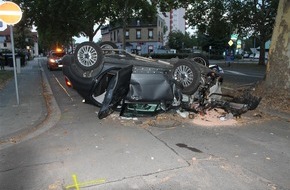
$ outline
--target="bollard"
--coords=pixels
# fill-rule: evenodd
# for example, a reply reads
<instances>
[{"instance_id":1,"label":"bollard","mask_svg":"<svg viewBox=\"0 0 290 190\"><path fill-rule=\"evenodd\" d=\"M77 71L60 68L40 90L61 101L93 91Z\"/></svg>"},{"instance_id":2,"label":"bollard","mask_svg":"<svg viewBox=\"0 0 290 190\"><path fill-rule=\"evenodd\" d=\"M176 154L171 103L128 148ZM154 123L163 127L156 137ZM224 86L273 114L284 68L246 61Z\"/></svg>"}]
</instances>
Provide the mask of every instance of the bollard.
<instances>
[{"instance_id":1,"label":"bollard","mask_svg":"<svg viewBox=\"0 0 290 190\"><path fill-rule=\"evenodd\" d=\"M17 73L21 73L21 64L20 57L16 57L16 65Z\"/></svg>"}]
</instances>

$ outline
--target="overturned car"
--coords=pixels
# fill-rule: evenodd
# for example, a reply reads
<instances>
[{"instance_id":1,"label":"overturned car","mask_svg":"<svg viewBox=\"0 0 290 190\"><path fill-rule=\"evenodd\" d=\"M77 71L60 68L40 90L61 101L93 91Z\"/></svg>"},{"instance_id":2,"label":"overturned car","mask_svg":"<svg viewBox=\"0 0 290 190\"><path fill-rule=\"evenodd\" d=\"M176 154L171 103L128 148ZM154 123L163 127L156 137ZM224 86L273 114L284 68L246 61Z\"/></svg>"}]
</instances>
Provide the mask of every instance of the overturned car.
<instances>
[{"instance_id":1,"label":"overturned car","mask_svg":"<svg viewBox=\"0 0 290 190\"><path fill-rule=\"evenodd\" d=\"M220 69L216 66L210 69L207 61L203 56L198 54L186 59L179 59L175 61L169 62L147 58L125 52L124 50L117 49L117 46L111 42L104 42L97 44L90 42L83 42L77 46L74 55L66 55L63 59L63 72L67 85L74 88L84 99L86 103L90 103L99 107L98 117L101 119L106 117L118 108L121 116L136 116L154 114L167 111L173 109L180 109L194 112L195 113L202 112L217 107L221 108L235 116L239 116L248 110L255 109L259 103L260 99L249 95L245 98L233 98L230 100L223 100L221 89L222 78L217 71Z\"/></svg>"}]
</instances>

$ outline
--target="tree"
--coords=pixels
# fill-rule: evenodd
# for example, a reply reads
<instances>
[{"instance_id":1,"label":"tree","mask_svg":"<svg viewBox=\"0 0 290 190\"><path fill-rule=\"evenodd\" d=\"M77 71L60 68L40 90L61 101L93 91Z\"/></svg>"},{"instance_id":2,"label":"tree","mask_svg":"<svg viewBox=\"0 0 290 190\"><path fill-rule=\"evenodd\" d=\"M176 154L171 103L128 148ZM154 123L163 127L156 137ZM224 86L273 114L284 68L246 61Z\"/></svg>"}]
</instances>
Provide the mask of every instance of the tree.
<instances>
[{"instance_id":1,"label":"tree","mask_svg":"<svg viewBox=\"0 0 290 190\"><path fill-rule=\"evenodd\" d=\"M174 31L169 34L168 46L172 49L176 49L178 51L183 50L185 48L191 48L195 45L195 39L188 34L190 33L187 33L183 34L182 32L178 31Z\"/></svg>"},{"instance_id":2,"label":"tree","mask_svg":"<svg viewBox=\"0 0 290 190\"><path fill-rule=\"evenodd\" d=\"M63 1L55 0L49 0L49 4L46 0L33 0L29 1L23 0L16 0L26 15L27 21L30 25L35 25L39 34L39 40L48 48L56 44L69 44L72 37L82 35L88 37L90 42L106 21L121 22L124 29L127 25L128 20L135 16L143 19L152 19L156 14L156 7L147 0L126 0L122 2L118 0L113 0L109 1L105 0L61 0ZM96 29L95 26L99 26Z\"/></svg>"},{"instance_id":3,"label":"tree","mask_svg":"<svg viewBox=\"0 0 290 190\"><path fill-rule=\"evenodd\" d=\"M90 41L92 41L95 35L105 21L108 15L109 15L108 11L111 10L110 1L102 0L97 1L91 0L49 0L49 2L46 0L33 0L29 1L23 0L15 0L20 6L23 12L25 22L32 26L32 25L36 26L39 36L39 40L43 45L44 47L49 48L58 44L61 45L68 45L71 41L71 37L81 35L88 36ZM93 28L96 24L100 26L96 29Z\"/></svg>"},{"instance_id":4,"label":"tree","mask_svg":"<svg viewBox=\"0 0 290 190\"><path fill-rule=\"evenodd\" d=\"M207 1L199 0L188 0L187 3L183 2L184 5L188 5L191 1L191 4L187 10L186 15L189 25L198 27L199 32L208 35L210 44L212 46L216 49L220 49L226 45L232 33L238 33L242 37L249 37L253 34L260 42L260 55L259 64L265 64L265 42L271 38L278 1L276 0L233 0L229 1L223 0L205 0Z\"/></svg>"},{"instance_id":5,"label":"tree","mask_svg":"<svg viewBox=\"0 0 290 190\"><path fill-rule=\"evenodd\" d=\"M289 112L290 112L289 101L290 103L290 37L290 2L287 0L280 0L278 9L276 19L275 25L272 37L272 41L270 49L265 80L263 82L259 87L259 89L264 96L268 97L268 101L269 105L284 106L281 108Z\"/></svg>"},{"instance_id":6,"label":"tree","mask_svg":"<svg viewBox=\"0 0 290 190\"><path fill-rule=\"evenodd\" d=\"M28 46L32 47L34 44L34 40L32 34L31 29L24 25L24 23L20 21L17 25L14 26L14 35L15 47L21 49L21 50L25 50L27 47Z\"/></svg>"},{"instance_id":7,"label":"tree","mask_svg":"<svg viewBox=\"0 0 290 190\"><path fill-rule=\"evenodd\" d=\"M45 0L33 0L29 1L21 0L15 0L19 5L23 11L23 16L22 20L28 25L32 26L32 25L36 26L38 32L39 38L39 42L43 44L43 47L50 48L54 45L58 44L65 45L69 43L72 36L78 34L80 29L78 24L80 19L76 15L80 14L79 8L82 2L75 0L65 0L61 1L55 0L50 0L49 3Z\"/></svg>"},{"instance_id":8,"label":"tree","mask_svg":"<svg viewBox=\"0 0 290 190\"><path fill-rule=\"evenodd\" d=\"M260 43L260 53L259 64L264 66L265 62L265 44L271 37L274 25L276 15L277 11L278 1L276 0L246 0L242 1L238 0L233 0L229 5L229 10L231 10L230 15L230 19L234 26L236 30L244 35L251 34L259 39Z\"/></svg>"},{"instance_id":9,"label":"tree","mask_svg":"<svg viewBox=\"0 0 290 190\"><path fill-rule=\"evenodd\" d=\"M83 0L83 6L78 8L82 10L81 11L80 16L81 14L81 21L77 24L79 24L81 29L80 35L84 36L89 38L89 41L93 41L93 39L96 34L101 28L105 23L107 19L109 16L107 15L111 15L112 7L112 3L111 1L103 0L97 0L99 1L91 0ZM94 27L97 26L97 28Z\"/></svg>"},{"instance_id":10,"label":"tree","mask_svg":"<svg viewBox=\"0 0 290 190\"><path fill-rule=\"evenodd\" d=\"M210 45L218 52L223 52L227 44L230 39L230 24L231 24L226 16L228 12L227 7L227 1L219 0L221 1L211 0L205 1L197 0L189 6L186 12L186 18L190 26L197 26L199 35L204 37L202 41L203 49L208 51Z\"/></svg>"}]
</instances>

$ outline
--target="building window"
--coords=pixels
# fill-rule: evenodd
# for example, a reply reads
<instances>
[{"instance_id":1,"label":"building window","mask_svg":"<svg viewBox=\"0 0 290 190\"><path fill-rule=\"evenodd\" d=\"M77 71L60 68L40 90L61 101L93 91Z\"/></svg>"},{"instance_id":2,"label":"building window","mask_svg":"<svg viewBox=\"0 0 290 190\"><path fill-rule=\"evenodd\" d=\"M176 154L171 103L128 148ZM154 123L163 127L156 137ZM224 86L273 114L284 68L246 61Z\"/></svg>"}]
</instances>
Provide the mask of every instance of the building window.
<instances>
[{"instance_id":1,"label":"building window","mask_svg":"<svg viewBox=\"0 0 290 190\"><path fill-rule=\"evenodd\" d=\"M148 48L148 53L152 53L154 51L154 47L151 45L149 45Z\"/></svg>"},{"instance_id":2,"label":"building window","mask_svg":"<svg viewBox=\"0 0 290 190\"><path fill-rule=\"evenodd\" d=\"M141 29L137 29L136 32L136 39L141 39Z\"/></svg>"},{"instance_id":3,"label":"building window","mask_svg":"<svg viewBox=\"0 0 290 190\"><path fill-rule=\"evenodd\" d=\"M128 39L129 39L129 30L126 30L125 34L125 38Z\"/></svg>"},{"instance_id":4,"label":"building window","mask_svg":"<svg viewBox=\"0 0 290 190\"><path fill-rule=\"evenodd\" d=\"M148 29L148 39L153 39L153 29Z\"/></svg>"}]
</instances>

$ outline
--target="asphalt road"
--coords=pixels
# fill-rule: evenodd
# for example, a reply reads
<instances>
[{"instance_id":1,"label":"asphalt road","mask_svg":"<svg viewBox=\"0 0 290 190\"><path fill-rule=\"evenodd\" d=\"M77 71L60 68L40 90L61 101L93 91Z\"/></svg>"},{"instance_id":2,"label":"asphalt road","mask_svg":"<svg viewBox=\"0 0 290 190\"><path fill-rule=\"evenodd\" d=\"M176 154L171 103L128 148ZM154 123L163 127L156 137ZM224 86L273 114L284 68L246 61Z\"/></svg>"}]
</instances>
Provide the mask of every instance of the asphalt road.
<instances>
[{"instance_id":1,"label":"asphalt road","mask_svg":"<svg viewBox=\"0 0 290 190\"><path fill-rule=\"evenodd\" d=\"M266 69L266 66L262 66L257 64L257 62L252 62L248 63L237 63L233 64L229 67L224 65L223 63L219 63L218 65L219 65L223 68L224 72L223 76L224 80L224 86L228 86L232 88L237 88L253 84L259 81L264 78L265 73Z\"/></svg>"},{"instance_id":2,"label":"asphalt road","mask_svg":"<svg viewBox=\"0 0 290 190\"><path fill-rule=\"evenodd\" d=\"M25 189L29 190L50 189L67 189L75 184L79 184L81 189L149 189L153 190L162 189L242 189L270 189L290 189L290 139L289 121L264 115L246 121L242 119L238 125L228 126L214 126L206 127L187 122L175 124L167 120L168 127L152 126L147 122L155 118L140 118L136 121L119 118L117 113L104 120L99 120L97 116L98 108L84 103L78 94L73 90L66 87L61 71L49 72L43 65L53 92L61 111L60 121L51 129L31 139L2 150L0 163L2 164L0 189L11 190ZM241 85L258 80L263 74L257 76L256 70L250 69L233 68L225 68L225 78L236 79ZM73 181L73 174L77 179Z\"/></svg>"}]
</instances>

